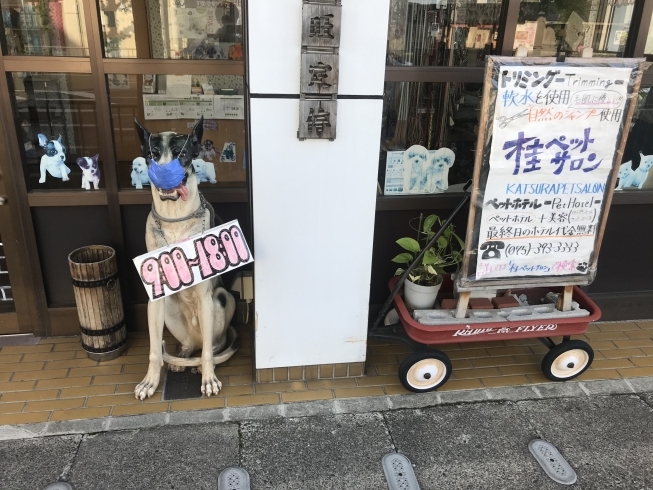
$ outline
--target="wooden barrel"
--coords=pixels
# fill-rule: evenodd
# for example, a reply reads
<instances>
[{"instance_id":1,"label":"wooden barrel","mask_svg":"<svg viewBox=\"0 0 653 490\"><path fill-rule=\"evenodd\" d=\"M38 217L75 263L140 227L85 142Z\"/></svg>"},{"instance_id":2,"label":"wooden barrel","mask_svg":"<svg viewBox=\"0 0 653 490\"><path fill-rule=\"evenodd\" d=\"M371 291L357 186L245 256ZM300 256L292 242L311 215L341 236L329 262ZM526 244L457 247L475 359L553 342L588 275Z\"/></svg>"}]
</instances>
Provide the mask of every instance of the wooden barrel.
<instances>
[{"instance_id":1,"label":"wooden barrel","mask_svg":"<svg viewBox=\"0 0 653 490\"><path fill-rule=\"evenodd\" d=\"M92 360L105 361L118 357L127 349L127 340L117 263L114 249L107 246L86 246L73 251L69 256L69 264L81 330L82 346Z\"/></svg>"}]
</instances>

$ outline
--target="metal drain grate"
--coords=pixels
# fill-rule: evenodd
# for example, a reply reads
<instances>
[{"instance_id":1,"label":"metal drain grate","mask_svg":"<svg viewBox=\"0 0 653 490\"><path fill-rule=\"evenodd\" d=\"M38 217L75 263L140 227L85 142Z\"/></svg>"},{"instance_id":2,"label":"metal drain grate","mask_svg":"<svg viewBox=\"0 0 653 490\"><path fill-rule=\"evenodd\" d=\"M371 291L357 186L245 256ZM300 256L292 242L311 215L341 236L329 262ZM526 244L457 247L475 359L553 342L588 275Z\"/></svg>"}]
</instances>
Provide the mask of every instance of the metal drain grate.
<instances>
[{"instance_id":1,"label":"metal drain grate","mask_svg":"<svg viewBox=\"0 0 653 490\"><path fill-rule=\"evenodd\" d=\"M419 485L415 476L411 463L407 457L401 454L395 453L389 453L383 457L382 464L385 476L390 490L419 490Z\"/></svg>"},{"instance_id":2,"label":"metal drain grate","mask_svg":"<svg viewBox=\"0 0 653 490\"><path fill-rule=\"evenodd\" d=\"M558 483L566 485L571 485L575 483L577 479L577 475L573 469L556 448L550 443L540 440L534 440L529 443L529 449L535 458L542 467L549 477Z\"/></svg>"},{"instance_id":3,"label":"metal drain grate","mask_svg":"<svg viewBox=\"0 0 653 490\"><path fill-rule=\"evenodd\" d=\"M202 397L201 388L201 381L202 377L201 373L192 373L190 368L186 368L184 372L174 372L168 369L165 375L163 397L163 401L189 399L196 399Z\"/></svg>"},{"instance_id":4,"label":"metal drain grate","mask_svg":"<svg viewBox=\"0 0 653 490\"><path fill-rule=\"evenodd\" d=\"M229 467L221 472L218 479L218 490L250 490L250 479L247 471L238 467Z\"/></svg>"}]
</instances>

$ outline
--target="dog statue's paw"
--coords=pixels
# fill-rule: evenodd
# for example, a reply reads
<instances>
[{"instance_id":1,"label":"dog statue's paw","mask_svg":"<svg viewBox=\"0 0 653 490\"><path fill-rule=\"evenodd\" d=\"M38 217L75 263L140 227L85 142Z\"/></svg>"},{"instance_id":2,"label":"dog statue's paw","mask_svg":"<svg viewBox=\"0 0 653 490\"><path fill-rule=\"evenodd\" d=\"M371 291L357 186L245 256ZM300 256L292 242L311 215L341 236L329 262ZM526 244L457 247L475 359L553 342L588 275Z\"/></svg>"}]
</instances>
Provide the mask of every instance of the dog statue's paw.
<instances>
[{"instance_id":1,"label":"dog statue's paw","mask_svg":"<svg viewBox=\"0 0 653 490\"><path fill-rule=\"evenodd\" d=\"M156 390L159 384L160 378L160 369L156 366L154 367L150 366L147 374L143 381L137 385L134 391L135 395L137 399L143 400L152 396Z\"/></svg>"},{"instance_id":2,"label":"dog statue's paw","mask_svg":"<svg viewBox=\"0 0 653 490\"><path fill-rule=\"evenodd\" d=\"M186 367L182 366L178 366L170 364L169 363L168 368L169 370L175 372L181 372L185 371Z\"/></svg>"},{"instance_id":3,"label":"dog statue's paw","mask_svg":"<svg viewBox=\"0 0 653 490\"><path fill-rule=\"evenodd\" d=\"M202 393L209 397L212 395L217 395L222 387L222 383L220 382L215 374L213 369L202 369L202 384L201 389Z\"/></svg>"},{"instance_id":4,"label":"dog statue's paw","mask_svg":"<svg viewBox=\"0 0 653 490\"><path fill-rule=\"evenodd\" d=\"M39 183L45 183L46 180L44 176L43 178L41 178L39 179Z\"/></svg>"}]
</instances>

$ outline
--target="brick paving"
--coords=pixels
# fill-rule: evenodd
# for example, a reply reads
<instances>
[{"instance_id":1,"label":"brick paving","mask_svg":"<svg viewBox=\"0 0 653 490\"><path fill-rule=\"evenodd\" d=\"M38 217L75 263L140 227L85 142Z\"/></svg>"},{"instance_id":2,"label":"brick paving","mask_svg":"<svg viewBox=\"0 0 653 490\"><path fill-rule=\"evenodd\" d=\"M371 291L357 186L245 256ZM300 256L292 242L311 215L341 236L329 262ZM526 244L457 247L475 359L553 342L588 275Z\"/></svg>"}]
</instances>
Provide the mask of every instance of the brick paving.
<instances>
[{"instance_id":1,"label":"brick paving","mask_svg":"<svg viewBox=\"0 0 653 490\"><path fill-rule=\"evenodd\" d=\"M142 402L134 398L134 386L143 379L147 369L149 340L146 333L131 333L126 354L114 360L99 363L88 358L77 337L40 339L39 344L30 346L8 346L0 349L0 424L17 424L179 411L236 407L356 397L370 397L410 393L401 386L397 374L399 364L410 351L405 345L376 341L370 343L363 377L348 377L339 364L312 370L315 378L304 381L291 380L297 374L293 369L287 370L289 380L267 383L255 383L251 354L251 342L247 332L240 332L243 344L237 354L225 364L218 366L215 370L224 387L217 397L167 402L162 400L162 383L153 397ZM535 384L548 382L541 372L540 363L547 350L537 339L440 345L452 360L453 370L451 378L439 391L446 391ZM591 380L653 376L653 321L635 321L631 322L591 324L586 335L573 337L589 341L595 352L594 365L577 380ZM176 350L174 339L166 337L168 352ZM319 373L328 371L334 379L319 379Z\"/></svg>"}]
</instances>

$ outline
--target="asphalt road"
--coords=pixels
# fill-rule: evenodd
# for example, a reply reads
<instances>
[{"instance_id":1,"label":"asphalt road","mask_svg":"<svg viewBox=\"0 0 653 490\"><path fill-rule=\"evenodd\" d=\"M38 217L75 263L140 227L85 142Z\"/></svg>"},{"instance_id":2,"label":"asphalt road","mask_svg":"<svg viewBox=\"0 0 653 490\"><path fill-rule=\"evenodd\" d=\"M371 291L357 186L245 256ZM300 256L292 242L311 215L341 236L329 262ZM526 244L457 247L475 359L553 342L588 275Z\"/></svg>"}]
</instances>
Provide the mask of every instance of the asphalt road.
<instances>
[{"instance_id":1,"label":"asphalt road","mask_svg":"<svg viewBox=\"0 0 653 490\"><path fill-rule=\"evenodd\" d=\"M216 489L218 473L228 466L241 466L251 474L251 489L387 489L381 462L383 455L397 450L410 458L421 489L552 489L564 487L548 479L527 448L529 440L540 438L553 443L575 470L579 479L570 489L653 489L653 393L590 395L524 400L481 401L365 412L364 401L354 413L291 417L155 427L94 433L0 441L0 480L4 490L39 490L56 481L68 481L75 490L190 489Z\"/></svg>"}]
</instances>

